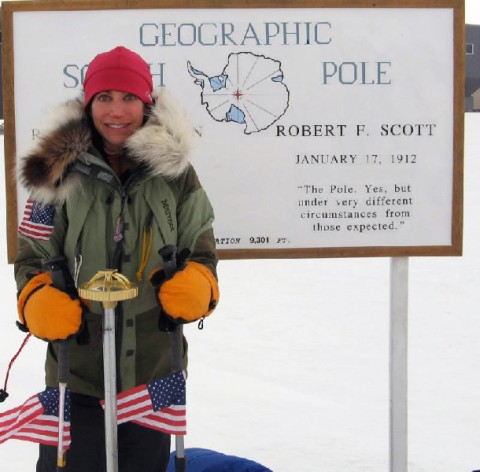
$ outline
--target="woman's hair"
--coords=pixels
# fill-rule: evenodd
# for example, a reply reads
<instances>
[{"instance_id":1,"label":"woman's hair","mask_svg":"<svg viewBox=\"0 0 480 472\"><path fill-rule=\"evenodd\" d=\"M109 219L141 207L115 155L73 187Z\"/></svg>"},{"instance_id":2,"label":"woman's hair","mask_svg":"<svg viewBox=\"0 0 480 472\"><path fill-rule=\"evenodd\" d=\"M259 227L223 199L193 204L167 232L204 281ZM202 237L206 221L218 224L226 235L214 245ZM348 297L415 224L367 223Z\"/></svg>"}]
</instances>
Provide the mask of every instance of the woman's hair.
<instances>
[{"instance_id":1,"label":"woman's hair","mask_svg":"<svg viewBox=\"0 0 480 472\"><path fill-rule=\"evenodd\" d=\"M92 116L92 112L91 108L92 108L91 100L85 108L85 113L87 120L88 125L91 131L92 141L93 146L103 155L104 151L103 150L103 139L97 130L94 124Z\"/></svg>"}]
</instances>

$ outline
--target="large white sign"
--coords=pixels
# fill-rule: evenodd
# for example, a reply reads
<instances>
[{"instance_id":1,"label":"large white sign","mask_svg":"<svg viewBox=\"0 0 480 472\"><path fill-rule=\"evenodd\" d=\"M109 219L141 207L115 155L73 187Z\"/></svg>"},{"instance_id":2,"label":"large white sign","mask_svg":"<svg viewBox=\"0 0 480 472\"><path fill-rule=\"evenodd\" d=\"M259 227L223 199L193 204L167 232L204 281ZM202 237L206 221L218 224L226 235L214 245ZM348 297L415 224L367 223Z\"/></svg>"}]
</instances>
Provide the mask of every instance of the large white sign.
<instances>
[{"instance_id":1,"label":"large white sign","mask_svg":"<svg viewBox=\"0 0 480 472\"><path fill-rule=\"evenodd\" d=\"M440 254L457 254L461 239L453 242L455 210L461 207L461 195L454 195L454 163L462 160L455 148L454 69L454 8L350 8L240 9L154 9L67 11L20 11L13 14L15 127L17 155L22 155L35 138L47 110L61 101L79 94L88 62L98 53L122 44L136 51L150 63L155 85L168 88L186 108L201 137L191 158L217 212L215 228L218 246L229 257L321 255L370 255L380 248L380 255L428 254L432 247ZM18 216L28 195L18 186Z\"/></svg>"}]
</instances>

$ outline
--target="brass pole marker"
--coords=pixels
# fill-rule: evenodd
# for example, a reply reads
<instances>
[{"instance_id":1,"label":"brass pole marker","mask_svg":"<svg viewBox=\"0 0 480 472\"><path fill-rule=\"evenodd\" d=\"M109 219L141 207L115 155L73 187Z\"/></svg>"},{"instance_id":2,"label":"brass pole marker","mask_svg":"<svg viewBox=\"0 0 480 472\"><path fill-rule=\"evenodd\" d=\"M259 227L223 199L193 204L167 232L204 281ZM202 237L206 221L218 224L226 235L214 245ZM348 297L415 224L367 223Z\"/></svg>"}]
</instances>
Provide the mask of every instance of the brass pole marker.
<instances>
[{"instance_id":1,"label":"brass pole marker","mask_svg":"<svg viewBox=\"0 0 480 472\"><path fill-rule=\"evenodd\" d=\"M126 277L115 270L108 269L99 271L91 280L78 289L80 297L88 300L101 302L104 308L114 308L118 302L135 298L138 294L138 287L129 281Z\"/></svg>"}]
</instances>

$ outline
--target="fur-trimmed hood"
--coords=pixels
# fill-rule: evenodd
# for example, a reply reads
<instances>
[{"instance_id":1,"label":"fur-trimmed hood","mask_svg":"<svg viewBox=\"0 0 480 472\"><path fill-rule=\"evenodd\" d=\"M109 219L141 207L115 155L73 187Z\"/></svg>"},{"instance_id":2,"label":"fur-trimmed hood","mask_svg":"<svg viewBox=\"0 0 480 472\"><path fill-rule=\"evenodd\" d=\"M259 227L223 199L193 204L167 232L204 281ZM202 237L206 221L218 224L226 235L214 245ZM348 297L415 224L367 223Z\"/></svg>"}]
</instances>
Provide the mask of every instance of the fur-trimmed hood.
<instances>
[{"instance_id":1,"label":"fur-trimmed hood","mask_svg":"<svg viewBox=\"0 0 480 472\"><path fill-rule=\"evenodd\" d=\"M92 137L82 98L69 101L54 109L49 123L41 130L40 137L32 150L22 159L19 167L20 181L35 198L46 203L62 203L71 195L79 181L78 174L71 171L77 162L82 161L82 156L92 146ZM160 175L170 179L177 177L183 173L188 165L188 155L194 138L194 130L184 112L180 109L171 96L164 88L154 92L155 103L144 126L136 131L125 143L126 150L129 157L138 164L146 165L151 175Z\"/></svg>"}]
</instances>

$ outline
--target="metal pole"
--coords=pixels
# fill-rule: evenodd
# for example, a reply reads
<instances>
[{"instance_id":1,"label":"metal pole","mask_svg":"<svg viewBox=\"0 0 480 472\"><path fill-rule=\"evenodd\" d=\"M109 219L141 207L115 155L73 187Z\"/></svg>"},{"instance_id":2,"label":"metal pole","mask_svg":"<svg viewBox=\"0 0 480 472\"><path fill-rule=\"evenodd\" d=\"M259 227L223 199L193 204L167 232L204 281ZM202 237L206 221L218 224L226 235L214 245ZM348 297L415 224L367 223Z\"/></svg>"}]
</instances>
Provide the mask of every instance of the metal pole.
<instances>
[{"instance_id":1,"label":"metal pole","mask_svg":"<svg viewBox=\"0 0 480 472\"><path fill-rule=\"evenodd\" d=\"M118 472L117 414L116 391L116 361L115 338L115 308L118 301L133 299L138 295L138 287L129 282L127 278L113 269L101 270L87 283L78 289L79 293L82 298L101 302L104 310L103 319L103 341L104 375L105 413L105 443L107 472Z\"/></svg>"},{"instance_id":2,"label":"metal pole","mask_svg":"<svg viewBox=\"0 0 480 472\"><path fill-rule=\"evenodd\" d=\"M115 337L115 305L108 308L104 302L103 335L104 376L105 406L105 440L106 454L107 472L118 472L118 452L117 429L116 376L116 360Z\"/></svg>"},{"instance_id":3,"label":"metal pole","mask_svg":"<svg viewBox=\"0 0 480 472\"><path fill-rule=\"evenodd\" d=\"M391 258L390 271L390 468L390 472L407 472L408 468L408 257Z\"/></svg>"}]
</instances>

